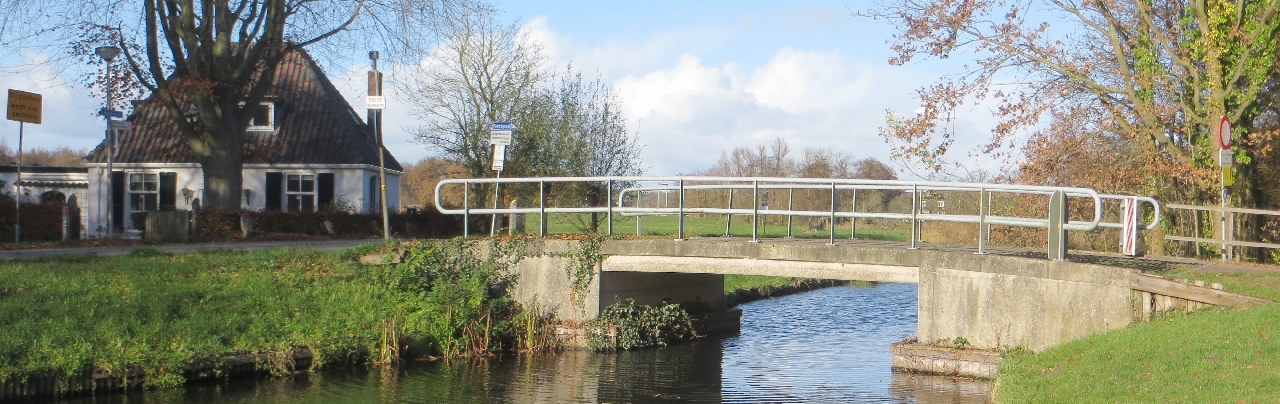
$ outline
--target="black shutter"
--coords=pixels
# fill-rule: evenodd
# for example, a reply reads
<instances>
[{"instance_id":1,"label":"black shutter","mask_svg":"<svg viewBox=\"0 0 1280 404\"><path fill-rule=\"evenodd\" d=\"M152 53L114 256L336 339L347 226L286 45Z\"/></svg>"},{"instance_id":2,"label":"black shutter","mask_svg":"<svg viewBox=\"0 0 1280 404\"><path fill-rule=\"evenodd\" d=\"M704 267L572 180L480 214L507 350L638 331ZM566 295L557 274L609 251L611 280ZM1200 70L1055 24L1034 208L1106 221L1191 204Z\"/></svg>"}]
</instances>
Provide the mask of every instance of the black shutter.
<instances>
[{"instance_id":1,"label":"black shutter","mask_svg":"<svg viewBox=\"0 0 1280 404\"><path fill-rule=\"evenodd\" d=\"M177 193L176 186L176 173L172 172L161 172L159 175L159 210L164 211L172 211L176 210L176 197Z\"/></svg>"},{"instance_id":2,"label":"black shutter","mask_svg":"<svg viewBox=\"0 0 1280 404\"><path fill-rule=\"evenodd\" d=\"M333 210L333 204L335 193L335 180L334 173L318 173L317 178L318 182L317 186L318 200L318 205L321 210Z\"/></svg>"},{"instance_id":3,"label":"black shutter","mask_svg":"<svg viewBox=\"0 0 1280 404\"><path fill-rule=\"evenodd\" d=\"M114 229L113 232L122 229L124 225L125 197L126 177L124 172L120 171L114 171L110 173L112 209L111 216Z\"/></svg>"},{"instance_id":4,"label":"black shutter","mask_svg":"<svg viewBox=\"0 0 1280 404\"><path fill-rule=\"evenodd\" d=\"M265 191L266 209L276 211L282 210L283 186L284 178L282 172L268 172L266 175L266 187Z\"/></svg>"}]
</instances>

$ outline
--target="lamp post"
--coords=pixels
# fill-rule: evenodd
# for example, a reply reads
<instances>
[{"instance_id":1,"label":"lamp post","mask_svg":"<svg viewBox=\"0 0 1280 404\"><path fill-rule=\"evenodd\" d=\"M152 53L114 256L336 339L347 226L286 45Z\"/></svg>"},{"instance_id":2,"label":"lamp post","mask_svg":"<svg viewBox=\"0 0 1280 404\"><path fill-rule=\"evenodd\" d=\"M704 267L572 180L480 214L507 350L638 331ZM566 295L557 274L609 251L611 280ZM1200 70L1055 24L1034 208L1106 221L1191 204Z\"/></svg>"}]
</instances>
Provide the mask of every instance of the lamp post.
<instances>
[{"instance_id":1,"label":"lamp post","mask_svg":"<svg viewBox=\"0 0 1280 404\"><path fill-rule=\"evenodd\" d=\"M105 108L103 112L106 122L107 163L106 178L110 181L113 170L113 161L116 150L116 141L112 133L111 124L113 116L111 114L114 102L113 96L114 90L114 81L111 70L113 60L123 51L119 48L114 46L103 46L95 49L95 54L102 58L106 63L107 84L106 95L107 99ZM114 212L113 199L110 194L106 199L107 232L108 236L114 236L115 232L112 214ZM102 188L99 186L99 200L102 200L101 196Z\"/></svg>"}]
</instances>

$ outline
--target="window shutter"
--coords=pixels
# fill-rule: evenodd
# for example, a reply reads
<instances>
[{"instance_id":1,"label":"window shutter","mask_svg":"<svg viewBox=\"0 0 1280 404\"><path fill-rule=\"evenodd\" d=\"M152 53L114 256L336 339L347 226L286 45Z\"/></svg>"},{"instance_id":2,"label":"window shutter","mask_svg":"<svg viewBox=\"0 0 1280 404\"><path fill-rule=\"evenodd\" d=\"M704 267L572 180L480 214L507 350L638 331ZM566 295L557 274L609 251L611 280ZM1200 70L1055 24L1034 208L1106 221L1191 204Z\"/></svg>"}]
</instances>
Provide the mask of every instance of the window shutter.
<instances>
[{"instance_id":1,"label":"window shutter","mask_svg":"<svg viewBox=\"0 0 1280 404\"><path fill-rule=\"evenodd\" d=\"M317 173L317 181L318 205L321 210L333 210L333 203L335 195L335 178L334 173Z\"/></svg>"},{"instance_id":2,"label":"window shutter","mask_svg":"<svg viewBox=\"0 0 1280 404\"><path fill-rule=\"evenodd\" d=\"M266 186L265 193L266 209L276 211L282 210L283 186L284 177L281 172L268 172L266 175Z\"/></svg>"},{"instance_id":3,"label":"window shutter","mask_svg":"<svg viewBox=\"0 0 1280 404\"><path fill-rule=\"evenodd\" d=\"M113 171L110 175L110 184L112 207L112 212L110 212L114 229L113 232L122 229L124 225L125 197L126 178L124 171Z\"/></svg>"},{"instance_id":4,"label":"window shutter","mask_svg":"<svg viewBox=\"0 0 1280 404\"><path fill-rule=\"evenodd\" d=\"M177 193L176 186L176 172L161 172L159 175L159 210L164 211L171 211L176 210L176 197Z\"/></svg>"}]
</instances>

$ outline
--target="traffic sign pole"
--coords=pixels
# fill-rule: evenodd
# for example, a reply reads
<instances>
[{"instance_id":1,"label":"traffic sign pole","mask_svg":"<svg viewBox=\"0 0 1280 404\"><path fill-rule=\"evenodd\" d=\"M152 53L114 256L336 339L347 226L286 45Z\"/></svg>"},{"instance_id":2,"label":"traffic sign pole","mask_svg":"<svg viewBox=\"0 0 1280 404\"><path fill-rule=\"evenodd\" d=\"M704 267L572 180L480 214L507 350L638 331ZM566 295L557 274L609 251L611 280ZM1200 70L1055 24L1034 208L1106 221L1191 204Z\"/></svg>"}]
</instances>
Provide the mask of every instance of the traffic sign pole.
<instances>
[{"instance_id":1,"label":"traffic sign pole","mask_svg":"<svg viewBox=\"0 0 1280 404\"><path fill-rule=\"evenodd\" d=\"M14 241L16 245L20 242L20 208L22 189L22 162L23 152L22 154L25 122L20 121L19 132L19 142L17 166L17 181L15 184L15 210Z\"/></svg>"},{"instance_id":2,"label":"traffic sign pole","mask_svg":"<svg viewBox=\"0 0 1280 404\"><path fill-rule=\"evenodd\" d=\"M7 108L7 119L19 122L19 136L18 155L16 171L17 179L14 185L15 212L14 237L15 244L20 243L20 208L22 193L22 171L23 143L25 127L25 123L31 123L38 124L42 123L42 95L10 89L8 93Z\"/></svg>"},{"instance_id":3,"label":"traffic sign pole","mask_svg":"<svg viewBox=\"0 0 1280 404\"><path fill-rule=\"evenodd\" d=\"M1222 238L1221 251L1221 258L1223 262L1229 261L1231 255L1229 243L1229 231L1227 225L1228 216L1229 184L1228 178L1231 174L1230 168L1233 164L1233 156L1230 151L1232 140L1232 126L1227 116L1221 116L1215 129L1220 143L1219 164L1221 168L1220 179L1221 196L1220 205L1222 209L1220 213L1220 233Z\"/></svg>"},{"instance_id":4,"label":"traffic sign pole","mask_svg":"<svg viewBox=\"0 0 1280 404\"><path fill-rule=\"evenodd\" d=\"M369 91L367 101L369 120L373 128L377 143L379 168L380 201L384 236L384 240L389 240L389 216L387 200L386 172L385 163L385 148L383 143L382 124L382 109L386 107L382 92L382 73L377 70L378 51L371 51L369 55L372 62L372 69L369 73Z\"/></svg>"},{"instance_id":5,"label":"traffic sign pole","mask_svg":"<svg viewBox=\"0 0 1280 404\"><path fill-rule=\"evenodd\" d=\"M493 147L491 168L496 171L496 178L501 178L501 174L504 168L505 154L505 150L506 146L511 144L514 128L514 124L510 122L495 122L491 125L490 138L490 143ZM495 183L494 199L493 204L495 210L499 208L500 196L500 183ZM490 236L496 235L497 218L498 214L496 213L491 217ZM543 220L545 223L545 216Z\"/></svg>"}]
</instances>

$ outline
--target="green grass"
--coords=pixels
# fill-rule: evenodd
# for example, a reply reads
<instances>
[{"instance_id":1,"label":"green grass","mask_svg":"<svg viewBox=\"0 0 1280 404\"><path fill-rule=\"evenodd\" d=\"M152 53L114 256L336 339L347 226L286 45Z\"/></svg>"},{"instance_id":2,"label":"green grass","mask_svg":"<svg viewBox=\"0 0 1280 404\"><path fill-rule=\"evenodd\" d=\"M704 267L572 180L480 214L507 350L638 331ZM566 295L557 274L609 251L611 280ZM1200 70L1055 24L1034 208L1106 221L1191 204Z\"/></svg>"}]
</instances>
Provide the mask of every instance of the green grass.
<instances>
[{"instance_id":1,"label":"green grass","mask_svg":"<svg viewBox=\"0 0 1280 404\"><path fill-rule=\"evenodd\" d=\"M1253 402L1273 403L1280 394L1280 310L1280 305L1273 304L1249 309L1229 310L1207 310L1184 314L1168 314L1151 322L1092 336L1055 347L1038 354L1012 357L1001 367L996 398L997 402L1019 403L1026 402L1151 402Z\"/></svg>"},{"instance_id":2,"label":"green grass","mask_svg":"<svg viewBox=\"0 0 1280 404\"><path fill-rule=\"evenodd\" d=\"M1191 280L1201 280L1207 283L1221 283L1226 291L1257 297L1274 301L1280 301L1280 274L1275 273L1263 274L1233 272L1221 273L1204 273L1185 270L1170 275Z\"/></svg>"},{"instance_id":3,"label":"green grass","mask_svg":"<svg viewBox=\"0 0 1280 404\"><path fill-rule=\"evenodd\" d=\"M416 244L402 265L362 266L356 262L358 251L336 252L279 249L251 252L218 251L172 256L150 247L140 247L126 257L84 257L0 263L0 380L38 375L74 376L90 366L115 372L139 366L146 372L149 386L172 386L185 380L181 370L192 360L252 352L281 352L309 346L319 363L367 362L380 352L385 321L393 321L409 354L430 355L457 353L473 347L475 324L489 337L488 323L479 318L492 319L495 337L514 327L507 319L516 312L502 290L492 290L493 276L501 267L492 260L461 258L472 243L455 240Z\"/></svg>"},{"instance_id":4,"label":"green grass","mask_svg":"<svg viewBox=\"0 0 1280 404\"><path fill-rule=\"evenodd\" d=\"M686 215L685 220L685 234L695 237L716 237L725 235L726 219L724 215ZM674 214L669 216L645 216L640 218L641 236L676 236L680 218ZM575 234L584 232L581 227L589 215L559 214L548 214L548 234ZM888 229L876 227L859 222L857 229L858 239L905 241L909 238L909 229ZM786 217L771 217L760 224L758 235L762 238L782 238L787 236ZM791 236L803 239L826 239L830 237L829 230L806 231L807 218L794 217ZM614 235L635 235L637 218L616 215L614 219ZM735 216L731 229L731 235L738 237L751 237L752 231L750 217ZM526 233L536 234L539 229L539 214L527 214L525 218L526 225L525 229ZM835 234L838 240L850 239L850 229L847 223L837 226ZM606 232L603 222L599 232Z\"/></svg>"},{"instance_id":5,"label":"green grass","mask_svg":"<svg viewBox=\"0 0 1280 404\"><path fill-rule=\"evenodd\" d=\"M744 275L729 274L724 276L724 291L726 295L742 290L778 289L804 279L802 278L779 277L769 276Z\"/></svg>"}]
</instances>

